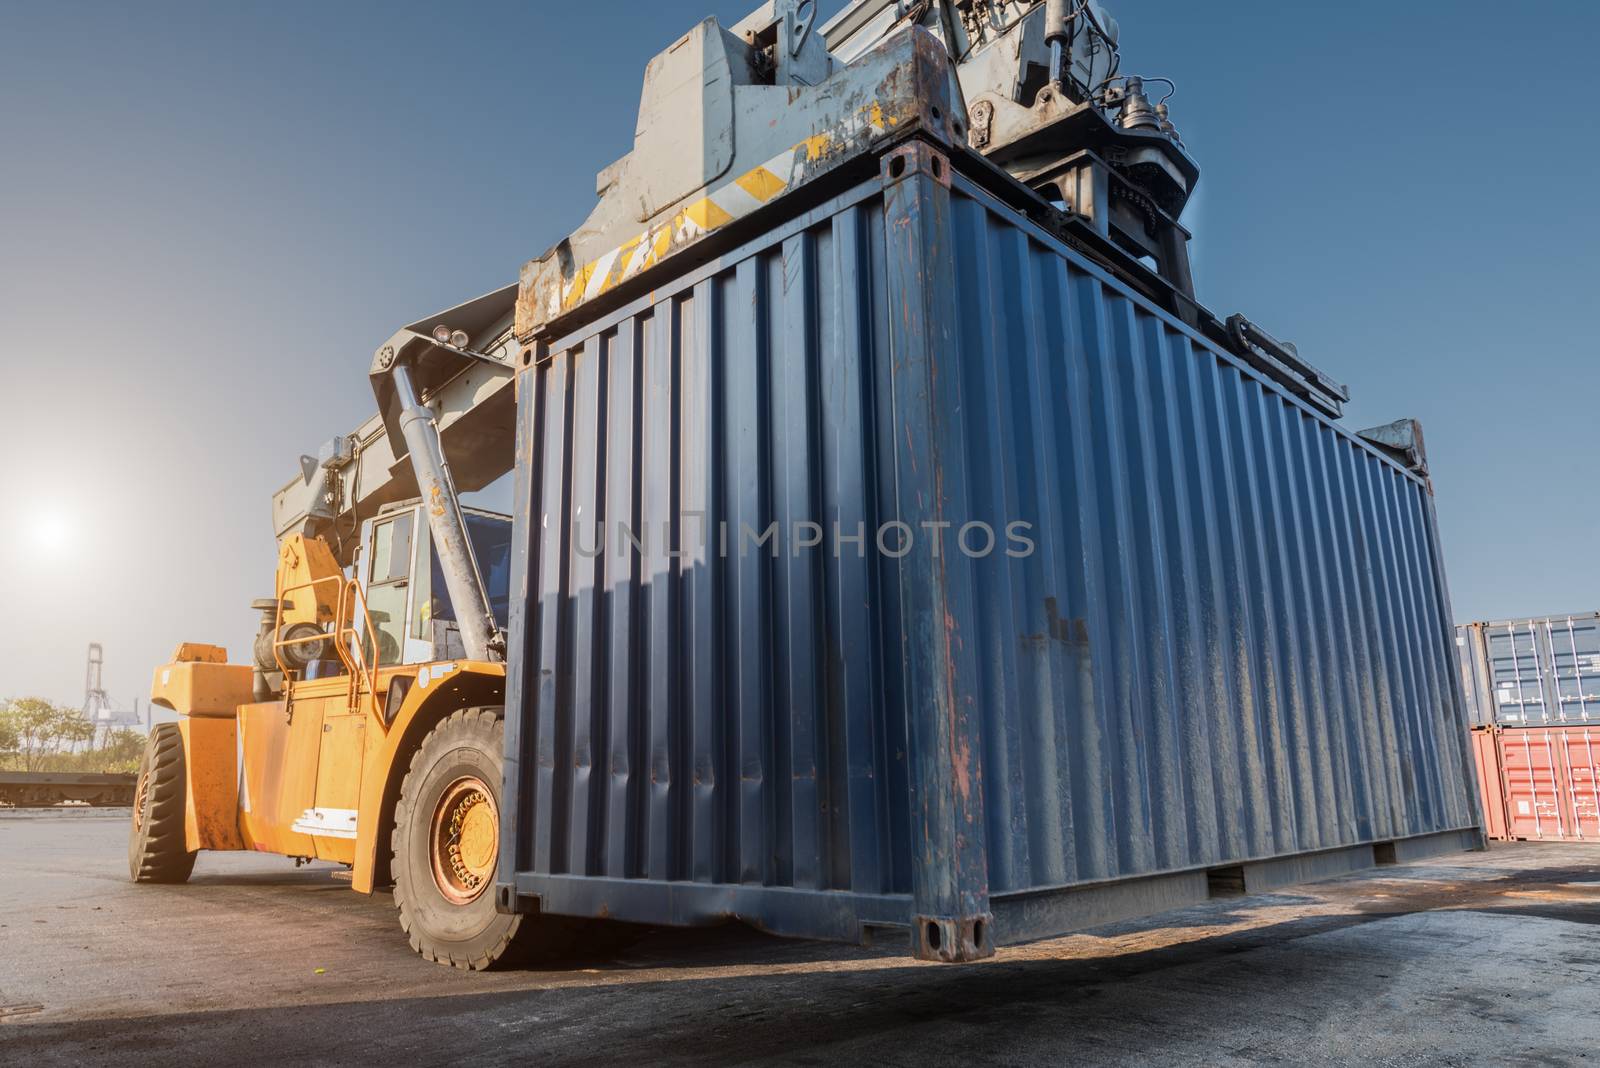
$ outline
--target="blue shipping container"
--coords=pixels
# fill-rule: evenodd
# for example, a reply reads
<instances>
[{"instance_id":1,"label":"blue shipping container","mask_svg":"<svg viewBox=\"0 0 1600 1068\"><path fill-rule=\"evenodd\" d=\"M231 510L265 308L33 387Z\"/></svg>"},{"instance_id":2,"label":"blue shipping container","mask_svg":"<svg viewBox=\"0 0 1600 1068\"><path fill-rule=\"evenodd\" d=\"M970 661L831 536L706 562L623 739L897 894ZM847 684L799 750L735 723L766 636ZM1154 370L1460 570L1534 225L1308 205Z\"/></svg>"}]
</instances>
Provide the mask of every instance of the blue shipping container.
<instances>
[{"instance_id":1,"label":"blue shipping container","mask_svg":"<svg viewBox=\"0 0 1600 1068\"><path fill-rule=\"evenodd\" d=\"M1457 643L1470 720L1474 725L1529 726L1600 723L1600 614L1588 613L1467 624L1457 628Z\"/></svg>"},{"instance_id":2,"label":"blue shipping container","mask_svg":"<svg viewBox=\"0 0 1600 1068\"><path fill-rule=\"evenodd\" d=\"M762 233L689 270L659 270L650 291L570 329L520 380L512 642L507 695L507 836L499 874L501 907L679 925L739 919L781 934L855 941L878 927L907 929L918 956L959 961L1022 941L1236 892L1483 842L1430 486L995 197L984 162L916 140L885 154L880 171L807 210L771 208Z\"/></svg>"}]
</instances>

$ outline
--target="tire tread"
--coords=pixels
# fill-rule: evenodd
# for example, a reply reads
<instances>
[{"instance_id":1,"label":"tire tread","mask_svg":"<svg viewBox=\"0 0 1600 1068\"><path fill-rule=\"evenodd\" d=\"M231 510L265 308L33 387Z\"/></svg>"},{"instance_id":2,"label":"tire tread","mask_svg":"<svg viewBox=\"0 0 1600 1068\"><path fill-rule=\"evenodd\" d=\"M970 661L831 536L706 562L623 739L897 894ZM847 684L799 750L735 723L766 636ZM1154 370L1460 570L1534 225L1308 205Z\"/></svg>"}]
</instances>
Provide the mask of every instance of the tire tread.
<instances>
[{"instance_id":1,"label":"tire tread","mask_svg":"<svg viewBox=\"0 0 1600 1068\"><path fill-rule=\"evenodd\" d=\"M130 831L130 876L137 883L183 883L192 873L196 855L185 848L185 809L186 765L181 730L176 723L164 723L153 726L147 746L142 774L147 777L148 812L141 829Z\"/></svg>"}]
</instances>

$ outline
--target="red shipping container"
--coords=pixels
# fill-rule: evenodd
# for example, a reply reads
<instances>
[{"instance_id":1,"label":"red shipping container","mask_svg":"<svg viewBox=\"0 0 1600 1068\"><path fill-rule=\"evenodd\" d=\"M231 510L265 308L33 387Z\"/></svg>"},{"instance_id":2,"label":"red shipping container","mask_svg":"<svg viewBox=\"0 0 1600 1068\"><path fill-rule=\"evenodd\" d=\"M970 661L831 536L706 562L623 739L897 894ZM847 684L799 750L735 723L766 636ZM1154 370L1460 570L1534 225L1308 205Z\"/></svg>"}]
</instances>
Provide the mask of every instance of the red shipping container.
<instances>
[{"instance_id":1,"label":"red shipping container","mask_svg":"<svg viewBox=\"0 0 1600 1068\"><path fill-rule=\"evenodd\" d=\"M1498 840L1600 841L1600 726L1478 727L1472 731L1487 835Z\"/></svg>"}]
</instances>

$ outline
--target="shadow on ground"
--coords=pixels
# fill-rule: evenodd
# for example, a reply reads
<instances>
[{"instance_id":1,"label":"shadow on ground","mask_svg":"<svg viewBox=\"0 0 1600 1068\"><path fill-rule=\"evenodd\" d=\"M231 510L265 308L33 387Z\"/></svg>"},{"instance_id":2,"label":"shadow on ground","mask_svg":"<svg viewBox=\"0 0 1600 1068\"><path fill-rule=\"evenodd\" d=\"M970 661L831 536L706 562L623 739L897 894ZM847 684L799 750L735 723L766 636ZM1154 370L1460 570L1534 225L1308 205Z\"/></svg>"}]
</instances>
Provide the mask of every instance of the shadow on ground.
<instances>
[{"instance_id":1,"label":"shadow on ground","mask_svg":"<svg viewBox=\"0 0 1600 1068\"><path fill-rule=\"evenodd\" d=\"M459 986L449 995L355 1001L15 1026L0 1037L0 1047L15 1063L192 1062L602 1063L705 1064L744 1062L936 1064L951 1059L1005 1063L1294 1060L1339 1060L1338 1036L1353 1033L1379 1061L1386 1040L1404 1052L1419 1041L1407 1028L1439 1029L1420 1049L1470 1060L1475 1027L1505 1043L1506 1028L1521 1029L1533 1061L1569 1063L1567 1042L1541 1046L1526 1014L1550 1008L1498 987L1493 966L1530 954L1555 967L1595 966L1600 933L1554 959L1529 919L1600 925L1600 886L1593 868L1435 868L1380 871L1342 881L1331 894L1262 894L1005 952L998 960L963 967L909 962L899 951L786 942L735 926L708 931L652 931L621 954L505 978L523 987L491 991ZM284 876L225 876L214 885L268 885ZM1271 915L1315 906L1324 911L1272 921ZM1443 952L1468 955L1423 974ZM1554 944L1572 940L1563 923Z\"/></svg>"}]
</instances>

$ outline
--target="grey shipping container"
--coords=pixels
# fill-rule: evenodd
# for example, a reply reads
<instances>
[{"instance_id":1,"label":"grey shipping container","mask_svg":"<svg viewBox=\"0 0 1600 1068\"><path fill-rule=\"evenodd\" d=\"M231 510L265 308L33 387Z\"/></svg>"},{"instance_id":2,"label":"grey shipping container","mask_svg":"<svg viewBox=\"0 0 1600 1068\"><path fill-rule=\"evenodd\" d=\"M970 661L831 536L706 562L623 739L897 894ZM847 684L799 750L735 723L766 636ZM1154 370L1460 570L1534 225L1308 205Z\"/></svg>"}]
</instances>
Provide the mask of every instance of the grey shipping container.
<instances>
[{"instance_id":1,"label":"grey shipping container","mask_svg":"<svg viewBox=\"0 0 1600 1068\"><path fill-rule=\"evenodd\" d=\"M1600 723L1600 613L1584 613L1465 624L1457 628L1457 643L1470 720L1474 726L1541 726Z\"/></svg>"},{"instance_id":2,"label":"grey shipping container","mask_svg":"<svg viewBox=\"0 0 1600 1068\"><path fill-rule=\"evenodd\" d=\"M566 321L521 378L507 718L507 802L497 890L500 907L678 925L741 920L780 934L855 941L882 927L906 930L919 957L961 961L1015 943L1237 892L1483 843L1430 488L1425 478L1335 422L1040 224L1049 205L966 150L911 138L808 198L783 198L680 270L668 263L605 309Z\"/></svg>"}]
</instances>

